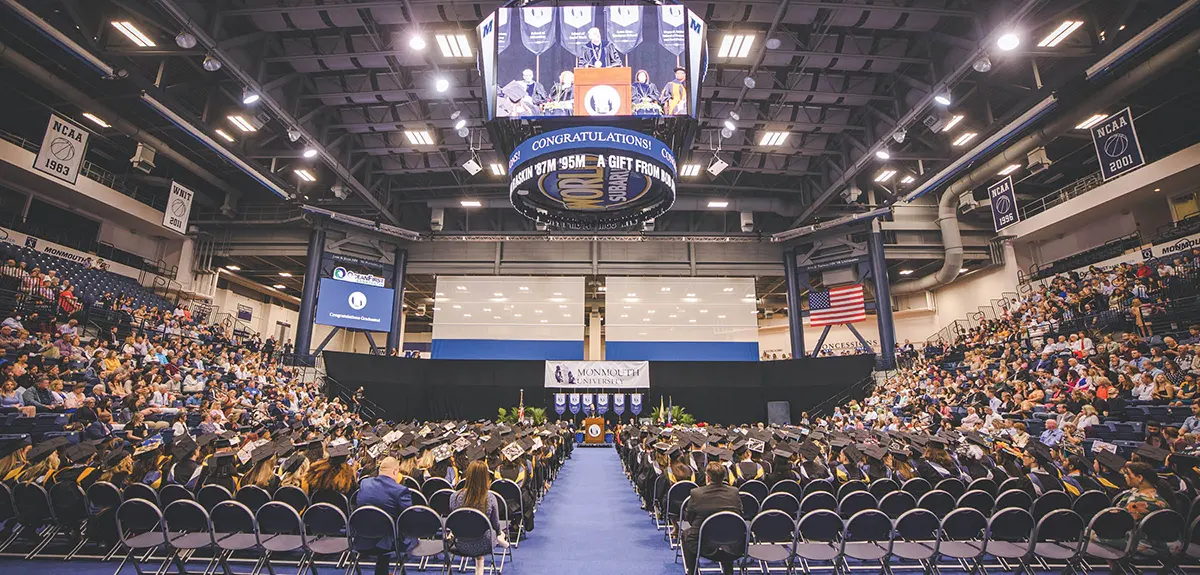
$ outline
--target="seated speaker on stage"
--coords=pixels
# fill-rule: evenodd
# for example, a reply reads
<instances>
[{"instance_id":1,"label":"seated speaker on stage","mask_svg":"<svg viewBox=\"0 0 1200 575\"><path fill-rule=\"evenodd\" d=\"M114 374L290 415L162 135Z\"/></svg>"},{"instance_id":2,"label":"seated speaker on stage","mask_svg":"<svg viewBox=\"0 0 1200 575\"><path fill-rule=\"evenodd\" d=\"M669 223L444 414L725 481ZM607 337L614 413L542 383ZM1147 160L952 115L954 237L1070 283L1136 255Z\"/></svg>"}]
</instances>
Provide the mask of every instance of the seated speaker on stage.
<instances>
[{"instance_id":1,"label":"seated speaker on stage","mask_svg":"<svg viewBox=\"0 0 1200 575\"><path fill-rule=\"evenodd\" d=\"M662 114L663 109L659 99L660 93L657 86L650 80L649 73L643 69L637 71L635 75L631 94L633 111L634 115L644 115L656 116Z\"/></svg>"},{"instance_id":2,"label":"seated speaker on stage","mask_svg":"<svg viewBox=\"0 0 1200 575\"><path fill-rule=\"evenodd\" d=\"M552 86L548 100L543 105L544 115L557 116L573 115L574 107L574 73L569 70L564 70L559 75L559 81Z\"/></svg>"}]
</instances>

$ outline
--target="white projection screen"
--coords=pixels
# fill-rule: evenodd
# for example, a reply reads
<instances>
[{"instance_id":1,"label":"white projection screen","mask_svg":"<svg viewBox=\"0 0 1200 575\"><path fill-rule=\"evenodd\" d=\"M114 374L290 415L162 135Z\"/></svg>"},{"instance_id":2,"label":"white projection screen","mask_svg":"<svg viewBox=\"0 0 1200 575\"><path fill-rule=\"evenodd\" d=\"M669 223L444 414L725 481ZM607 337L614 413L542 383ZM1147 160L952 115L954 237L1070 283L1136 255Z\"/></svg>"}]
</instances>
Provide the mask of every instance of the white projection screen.
<instances>
[{"instance_id":1,"label":"white projection screen","mask_svg":"<svg viewBox=\"0 0 1200 575\"><path fill-rule=\"evenodd\" d=\"M536 359L583 360L584 324L584 277L455 276L438 276L433 311L432 359Z\"/></svg>"},{"instance_id":2,"label":"white projection screen","mask_svg":"<svg viewBox=\"0 0 1200 575\"><path fill-rule=\"evenodd\" d=\"M753 278L677 278L655 277L607 277L606 282L605 310L606 332L606 360L638 359L649 360L704 361L758 361L758 333L755 285Z\"/></svg>"}]
</instances>

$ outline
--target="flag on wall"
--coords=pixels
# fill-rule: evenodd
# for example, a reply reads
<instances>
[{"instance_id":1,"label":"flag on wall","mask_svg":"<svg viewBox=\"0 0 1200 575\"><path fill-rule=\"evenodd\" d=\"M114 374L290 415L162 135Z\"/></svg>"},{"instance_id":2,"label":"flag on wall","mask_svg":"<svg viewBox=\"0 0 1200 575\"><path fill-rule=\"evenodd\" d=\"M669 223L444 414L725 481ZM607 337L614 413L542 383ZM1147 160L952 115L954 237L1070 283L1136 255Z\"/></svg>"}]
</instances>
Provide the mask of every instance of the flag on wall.
<instances>
[{"instance_id":1,"label":"flag on wall","mask_svg":"<svg viewBox=\"0 0 1200 575\"><path fill-rule=\"evenodd\" d=\"M826 291L810 291L808 295L810 326L816 327L865 321L866 315L863 287L860 283L848 286L836 287Z\"/></svg>"}]
</instances>

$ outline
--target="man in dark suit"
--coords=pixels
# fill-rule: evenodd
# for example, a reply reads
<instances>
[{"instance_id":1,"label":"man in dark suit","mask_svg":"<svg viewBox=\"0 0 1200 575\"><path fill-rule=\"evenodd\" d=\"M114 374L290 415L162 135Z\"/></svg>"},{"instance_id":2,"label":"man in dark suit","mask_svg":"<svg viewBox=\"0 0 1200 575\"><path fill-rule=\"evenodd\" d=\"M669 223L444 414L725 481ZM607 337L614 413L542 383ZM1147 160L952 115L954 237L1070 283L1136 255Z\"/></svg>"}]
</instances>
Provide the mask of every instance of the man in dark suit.
<instances>
[{"instance_id":1,"label":"man in dark suit","mask_svg":"<svg viewBox=\"0 0 1200 575\"><path fill-rule=\"evenodd\" d=\"M697 555L719 562L725 575L731 575L733 571L733 560L741 556L744 549L734 549L723 546L712 546L706 545L704 549L697 548L700 528L705 519L719 512L730 511L741 515L742 507L738 489L728 484L726 480L729 472L723 464L718 461L712 461L704 468L707 481L705 486L693 489L683 519L689 523L689 527L682 535L682 543L686 568L688 573L694 575L698 574Z\"/></svg>"},{"instance_id":2,"label":"man in dark suit","mask_svg":"<svg viewBox=\"0 0 1200 575\"><path fill-rule=\"evenodd\" d=\"M412 497L408 488L398 483L395 478L399 475L399 461L392 457L386 457L379 463L379 475L362 480L357 500L360 507L369 505L378 507L387 513L394 522L403 511L412 505ZM374 543L374 549L365 549L378 554L375 569L375 575L388 575L393 554L391 541L379 540ZM411 541L401 536L399 547L406 552L415 546L416 540Z\"/></svg>"}]
</instances>

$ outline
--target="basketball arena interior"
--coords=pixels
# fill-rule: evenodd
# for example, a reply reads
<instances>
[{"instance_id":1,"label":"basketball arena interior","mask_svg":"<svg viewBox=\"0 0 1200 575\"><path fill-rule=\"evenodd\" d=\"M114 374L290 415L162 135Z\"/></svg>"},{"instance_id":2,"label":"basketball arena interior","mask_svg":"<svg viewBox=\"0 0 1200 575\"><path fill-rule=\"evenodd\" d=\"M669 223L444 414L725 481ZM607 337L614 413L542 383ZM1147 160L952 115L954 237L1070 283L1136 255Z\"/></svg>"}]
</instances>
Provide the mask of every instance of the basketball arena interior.
<instances>
[{"instance_id":1,"label":"basketball arena interior","mask_svg":"<svg viewBox=\"0 0 1200 575\"><path fill-rule=\"evenodd\" d=\"M752 573L1200 572L1200 4L1200 0L755 0L707 1L163 0L0 0L0 572L274 575L278 572L591 574Z\"/></svg>"}]
</instances>

